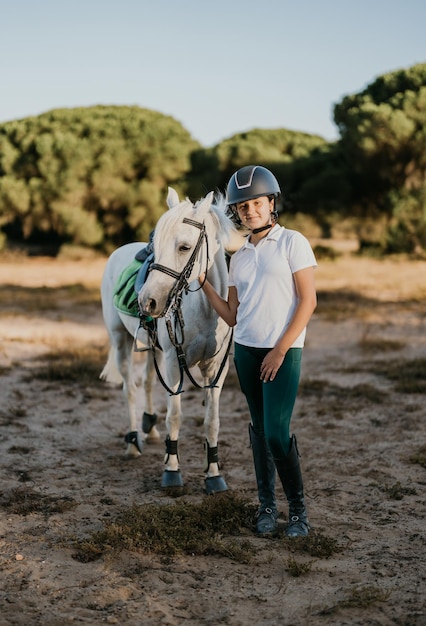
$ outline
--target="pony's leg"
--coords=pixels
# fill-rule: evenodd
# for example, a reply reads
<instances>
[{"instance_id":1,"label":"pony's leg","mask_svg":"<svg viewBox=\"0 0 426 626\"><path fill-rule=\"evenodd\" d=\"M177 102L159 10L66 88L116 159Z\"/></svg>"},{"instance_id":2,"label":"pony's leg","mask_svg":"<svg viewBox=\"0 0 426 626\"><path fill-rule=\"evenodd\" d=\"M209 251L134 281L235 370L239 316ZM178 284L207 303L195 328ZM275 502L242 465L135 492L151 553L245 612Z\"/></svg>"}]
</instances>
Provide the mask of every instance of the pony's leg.
<instances>
[{"instance_id":1,"label":"pony's leg","mask_svg":"<svg viewBox=\"0 0 426 626\"><path fill-rule=\"evenodd\" d=\"M228 489L225 479L220 475L218 452L218 441L220 424L219 409L219 404L221 392L226 373L228 368L225 366L225 370L222 374L221 378L216 387L212 388L206 388L205 393L205 416L204 420L205 436L205 465L204 470L206 474L205 483L205 489L208 494L224 491ZM209 381L205 378L205 385Z\"/></svg>"},{"instance_id":2,"label":"pony's leg","mask_svg":"<svg viewBox=\"0 0 426 626\"><path fill-rule=\"evenodd\" d=\"M166 419L167 436L165 444L165 469L163 473L161 487L183 487L183 481L179 465L178 450L178 440L182 420L181 401L181 397L179 393L178 395L169 395L168 399ZM169 380L177 379L178 373L174 369L173 374L169 372ZM170 385L172 389L177 389L178 383Z\"/></svg>"},{"instance_id":3,"label":"pony's leg","mask_svg":"<svg viewBox=\"0 0 426 626\"><path fill-rule=\"evenodd\" d=\"M133 337L126 329L113 303L114 288L118 275L119 269L116 265L120 257L113 253L109 259L102 278L101 287L102 313L110 341L113 359L109 359L101 375L102 378L111 382L118 382L121 376L123 387L123 391L126 401L130 430L126 435L125 440L127 444L126 454L130 456L140 456L143 446L143 437L141 431L137 426L136 407L136 384L133 371ZM111 360L114 360L119 376L112 371Z\"/></svg>"},{"instance_id":4,"label":"pony's leg","mask_svg":"<svg viewBox=\"0 0 426 626\"><path fill-rule=\"evenodd\" d=\"M125 440L127 444L126 456L137 457L142 453L144 438L138 426L138 421L136 413L136 395L137 389L134 377L133 364L133 337L123 328L113 334L112 341L116 351L116 363L123 380L123 391L126 401L130 430L126 435Z\"/></svg>"},{"instance_id":5,"label":"pony's leg","mask_svg":"<svg viewBox=\"0 0 426 626\"><path fill-rule=\"evenodd\" d=\"M157 440L161 437L156 426L157 416L154 410L152 389L155 374L154 357L152 350L148 350L146 354L146 359L143 379L144 405L145 409L142 418L142 429L145 434L147 440ZM160 350L156 356L158 362L161 362L161 352Z\"/></svg>"}]
</instances>

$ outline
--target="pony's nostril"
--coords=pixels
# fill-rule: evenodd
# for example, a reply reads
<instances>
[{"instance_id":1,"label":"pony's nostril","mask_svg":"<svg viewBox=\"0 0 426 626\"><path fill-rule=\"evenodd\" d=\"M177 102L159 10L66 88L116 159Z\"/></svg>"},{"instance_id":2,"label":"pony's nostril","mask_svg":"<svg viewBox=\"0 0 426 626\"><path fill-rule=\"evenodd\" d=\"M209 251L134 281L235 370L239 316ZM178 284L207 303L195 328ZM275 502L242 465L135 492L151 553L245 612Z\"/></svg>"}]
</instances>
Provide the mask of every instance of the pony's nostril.
<instances>
[{"instance_id":1,"label":"pony's nostril","mask_svg":"<svg viewBox=\"0 0 426 626\"><path fill-rule=\"evenodd\" d=\"M147 311L145 312L152 313L156 308L156 300L152 298L148 298L146 302L144 308Z\"/></svg>"}]
</instances>

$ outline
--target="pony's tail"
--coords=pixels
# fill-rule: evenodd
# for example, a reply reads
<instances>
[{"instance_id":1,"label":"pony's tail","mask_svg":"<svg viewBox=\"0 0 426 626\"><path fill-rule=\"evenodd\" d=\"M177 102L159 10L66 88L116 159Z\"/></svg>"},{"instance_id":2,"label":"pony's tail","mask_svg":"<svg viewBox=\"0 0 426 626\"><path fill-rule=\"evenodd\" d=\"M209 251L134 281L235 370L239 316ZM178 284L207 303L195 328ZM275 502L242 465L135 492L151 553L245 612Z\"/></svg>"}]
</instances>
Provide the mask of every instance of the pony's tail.
<instances>
[{"instance_id":1,"label":"pony's tail","mask_svg":"<svg viewBox=\"0 0 426 626\"><path fill-rule=\"evenodd\" d=\"M123 383L122 377L117 368L115 360L115 350L112 346L110 348L107 361L99 377L100 379L110 383L120 384Z\"/></svg>"}]
</instances>

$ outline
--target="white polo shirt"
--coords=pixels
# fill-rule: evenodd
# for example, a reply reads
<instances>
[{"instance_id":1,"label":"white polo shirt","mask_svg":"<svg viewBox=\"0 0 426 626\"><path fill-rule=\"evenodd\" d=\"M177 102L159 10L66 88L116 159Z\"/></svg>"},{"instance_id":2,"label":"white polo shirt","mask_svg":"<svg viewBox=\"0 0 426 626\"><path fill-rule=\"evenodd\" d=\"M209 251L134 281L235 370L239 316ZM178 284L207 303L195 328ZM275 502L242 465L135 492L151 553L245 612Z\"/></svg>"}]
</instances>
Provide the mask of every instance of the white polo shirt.
<instances>
[{"instance_id":1,"label":"white polo shirt","mask_svg":"<svg viewBox=\"0 0 426 626\"><path fill-rule=\"evenodd\" d=\"M309 242L301 233L288 229L276 224L264 238L255 246L248 241L231 257L229 275L229 286L235 286L239 303L234 336L236 342L251 347L273 348L292 319L297 303L297 297L293 273L309 267L316 267L317 263ZM291 347L303 347L306 333L305 328Z\"/></svg>"}]
</instances>

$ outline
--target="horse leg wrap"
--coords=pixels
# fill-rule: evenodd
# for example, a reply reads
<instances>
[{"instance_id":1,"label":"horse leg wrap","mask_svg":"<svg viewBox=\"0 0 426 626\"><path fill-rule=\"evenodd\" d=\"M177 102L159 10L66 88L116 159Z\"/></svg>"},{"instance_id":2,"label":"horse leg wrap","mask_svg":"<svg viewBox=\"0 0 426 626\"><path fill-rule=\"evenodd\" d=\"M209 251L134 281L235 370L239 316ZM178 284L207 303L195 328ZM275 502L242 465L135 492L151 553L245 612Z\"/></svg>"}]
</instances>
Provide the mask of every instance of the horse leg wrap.
<instances>
[{"instance_id":1,"label":"horse leg wrap","mask_svg":"<svg viewBox=\"0 0 426 626\"><path fill-rule=\"evenodd\" d=\"M211 463L215 463L219 464L218 453L218 446L212 447L210 447L207 441L207 439L204 444L205 456L205 463L204 472L208 472Z\"/></svg>"},{"instance_id":2,"label":"horse leg wrap","mask_svg":"<svg viewBox=\"0 0 426 626\"><path fill-rule=\"evenodd\" d=\"M227 491L228 489L227 485L223 477L220 474L215 476L207 476L205 479L205 490L208 495L210 495L218 492ZM205 467L204 471L208 472L211 463L216 463L219 469L218 450L218 446L210 447L206 439L204 446L206 456L205 463Z\"/></svg>"},{"instance_id":3,"label":"horse leg wrap","mask_svg":"<svg viewBox=\"0 0 426 626\"><path fill-rule=\"evenodd\" d=\"M142 452L144 443L140 435L137 431L131 431L125 435L125 443L134 445L141 454Z\"/></svg>"},{"instance_id":4,"label":"horse leg wrap","mask_svg":"<svg viewBox=\"0 0 426 626\"><path fill-rule=\"evenodd\" d=\"M156 425L157 421L157 414L150 414L146 412L144 412L142 418L142 429L145 434L149 434L154 426Z\"/></svg>"},{"instance_id":5,"label":"horse leg wrap","mask_svg":"<svg viewBox=\"0 0 426 626\"><path fill-rule=\"evenodd\" d=\"M169 436L167 436L165 442L166 454L165 463L167 463L170 455L176 455L179 461L178 450L178 440L171 440Z\"/></svg>"},{"instance_id":6,"label":"horse leg wrap","mask_svg":"<svg viewBox=\"0 0 426 626\"><path fill-rule=\"evenodd\" d=\"M163 473L161 485L162 488L179 488L183 486L183 481L181 473L179 469L175 471L166 469ZM178 440L171 440L168 435L165 441L166 453L165 462L167 465L170 455L176 455L178 459Z\"/></svg>"}]
</instances>

